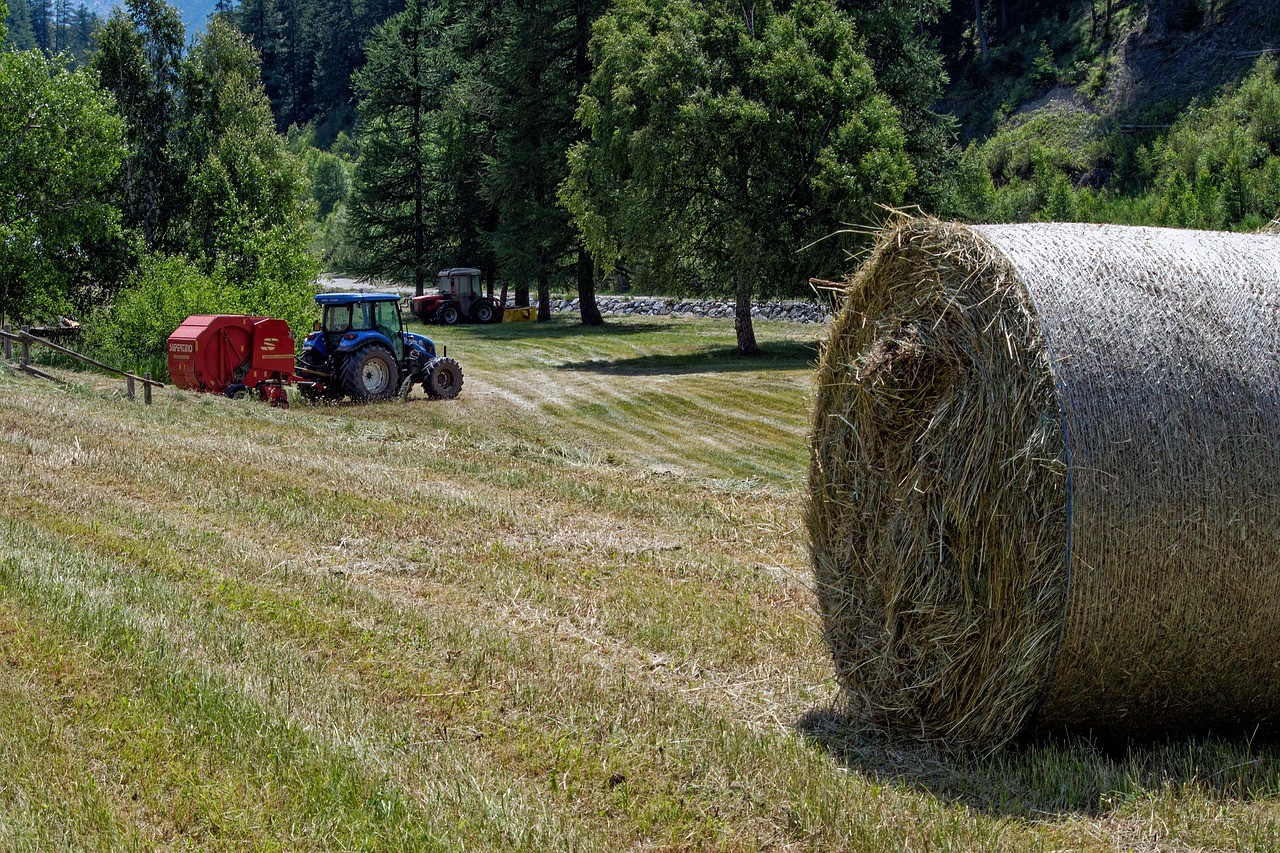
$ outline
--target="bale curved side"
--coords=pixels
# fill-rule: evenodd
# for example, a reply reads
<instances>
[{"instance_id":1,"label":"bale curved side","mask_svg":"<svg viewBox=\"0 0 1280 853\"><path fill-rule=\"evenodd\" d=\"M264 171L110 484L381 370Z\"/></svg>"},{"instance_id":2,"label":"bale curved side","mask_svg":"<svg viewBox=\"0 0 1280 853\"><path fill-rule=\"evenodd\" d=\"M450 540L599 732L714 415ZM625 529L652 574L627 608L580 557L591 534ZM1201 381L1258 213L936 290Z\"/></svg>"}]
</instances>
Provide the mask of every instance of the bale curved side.
<instances>
[{"instance_id":1,"label":"bale curved side","mask_svg":"<svg viewBox=\"0 0 1280 853\"><path fill-rule=\"evenodd\" d=\"M1065 602L1066 485L1061 425L1047 353L1034 313L1012 265L971 229L927 220L909 220L885 235L856 278L821 357L807 517L818 597L839 680L867 719L890 728L972 745L1001 743L1022 729L1045 688Z\"/></svg>"},{"instance_id":2,"label":"bale curved side","mask_svg":"<svg viewBox=\"0 0 1280 853\"><path fill-rule=\"evenodd\" d=\"M1061 650L1037 721L1042 727L1075 726L1137 735L1189 729L1271 726L1280 718L1280 244L1272 236L1082 224L977 227L1012 264L1031 295L1054 357L1053 370L1061 395L1072 471L1071 589Z\"/></svg>"}]
</instances>

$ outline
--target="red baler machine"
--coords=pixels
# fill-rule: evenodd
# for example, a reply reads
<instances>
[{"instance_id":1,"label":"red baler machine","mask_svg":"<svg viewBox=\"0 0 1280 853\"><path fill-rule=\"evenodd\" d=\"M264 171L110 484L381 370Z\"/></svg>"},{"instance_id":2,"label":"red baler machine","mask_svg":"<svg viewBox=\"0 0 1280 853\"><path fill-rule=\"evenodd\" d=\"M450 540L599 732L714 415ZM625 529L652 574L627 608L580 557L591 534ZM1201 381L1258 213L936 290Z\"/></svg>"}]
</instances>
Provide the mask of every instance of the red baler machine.
<instances>
[{"instance_id":1,"label":"red baler machine","mask_svg":"<svg viewBox=\"0 0 1280 853\"><path fill-rule=\"evenodd\" d=\"M294 341L285 321L273 318L232 315L195 315L187 318L168 339L168 363L171 380L179 388L226 394L235 398L255 389L263 399L274 405L287 404L284 384L294 373Z\"/></svg>"}]
</instances>

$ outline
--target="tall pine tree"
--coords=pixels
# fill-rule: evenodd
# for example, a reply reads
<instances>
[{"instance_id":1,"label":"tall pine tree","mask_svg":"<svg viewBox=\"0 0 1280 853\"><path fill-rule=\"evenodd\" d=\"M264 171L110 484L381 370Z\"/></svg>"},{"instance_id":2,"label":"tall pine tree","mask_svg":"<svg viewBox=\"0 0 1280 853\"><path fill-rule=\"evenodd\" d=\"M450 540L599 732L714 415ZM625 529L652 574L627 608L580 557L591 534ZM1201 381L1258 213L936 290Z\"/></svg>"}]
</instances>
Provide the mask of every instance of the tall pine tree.
<instances>
[{"instance_id":1,"label":"tall pine tree","mask_svg":"<svg viewBox=\"0 0 1280 853\"><path fill-rule=\"evenodd\" d=\"M185 244L186 180L170 149L174 137L179 107L179 87L185 31L178 11L161 0L128 0L127 12L117 9L103 26L99 40L99 50L91 59L103 86L114 95L119 111L126 121L126 138L130 152L121 171L121 192L125 223L141 232L148 247L173 252Z\"/></svg>"},{"instance_id":2,"label":"tall pine tree","mask_svg":"<svg viewBox=\"0 0 1280 853\"><path fill-rule=\"evenodd\" d=\"M6 19L7 29L6 43L18 50L27 50L36 47L36 43L31 21L28 0L10 0Z\"/></svg>"},{"instance_id":3,"label":"tall pine tree","mask_svg":"<svg viewBox=\"0 0 1280 853\"><path fill-rule=\"evenodd\" d=\"M433 193L438 186L438 147L433 120L442 87L439 46L442 33L442 15L424 0L409 0L406 10L379 27L368 44L366 66L356 77L355 84L361 99L360 125L362 150L349 203L349 221L367 273L413 281L416 295L421 295L439 260L439 244L427 238L441 230L432 219L443 207Z\"/></svg>"}]
</instances>

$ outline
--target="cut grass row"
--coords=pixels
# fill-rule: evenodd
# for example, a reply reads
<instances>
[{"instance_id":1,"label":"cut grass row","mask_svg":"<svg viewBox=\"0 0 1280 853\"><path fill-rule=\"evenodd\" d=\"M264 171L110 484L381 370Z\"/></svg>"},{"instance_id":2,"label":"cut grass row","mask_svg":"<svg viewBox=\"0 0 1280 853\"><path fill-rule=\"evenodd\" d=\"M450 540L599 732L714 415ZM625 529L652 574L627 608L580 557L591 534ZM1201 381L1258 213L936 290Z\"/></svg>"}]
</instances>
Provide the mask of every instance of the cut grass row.
<instances>
[{"instance_id":1,"label":"cut grass row","mask_svg":"<svg viewBox=\"0 0 1280 853\"><path fill-rule=\"evenodd\" d=\"M1179 777L1164 788L1152 776L1162 767L1225 766L1253 753L1243 746L1200 744L1178 765L1156 751L1118 762L1080 745L1038 747L968 769L865 738L823 711L832 694L797 527L804 464L811 330L762 323L780 356L745 365L728 355L732 331L710 322L641 321L585 333L560 320L549 327L477 328L441 332L468 373L465 394L455 402L280 410L166 390L151 409L125 403L109 386L79 377L69 391L0 374L0 848L120 847L454 849L782 848L847 849L1106 848L1139 837L1180 844L1266 847L1277 840L1274 758L1220 778Z\"/></svg>"}]
</instances>

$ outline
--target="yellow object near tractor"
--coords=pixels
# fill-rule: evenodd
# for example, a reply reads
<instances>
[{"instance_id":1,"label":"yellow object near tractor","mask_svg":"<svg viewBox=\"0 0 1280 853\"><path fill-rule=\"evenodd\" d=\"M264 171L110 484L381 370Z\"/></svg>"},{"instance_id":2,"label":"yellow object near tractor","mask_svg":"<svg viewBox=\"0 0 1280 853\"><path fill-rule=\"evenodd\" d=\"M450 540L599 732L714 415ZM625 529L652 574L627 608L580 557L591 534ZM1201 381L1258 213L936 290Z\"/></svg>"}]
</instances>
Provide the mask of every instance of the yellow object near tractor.
<instances>
[{"instance_id":1,"label":"yellow object near tractor","mask_svg":"<svg viewBox=\"0 0 1280 853\"><path fill-rule=\"evenodd\" d=\"M504 310L502 318L503 323L535 321L537 317L537 307L519 307L517 308L508 308Z\"/></svg>"}]
</instances>

